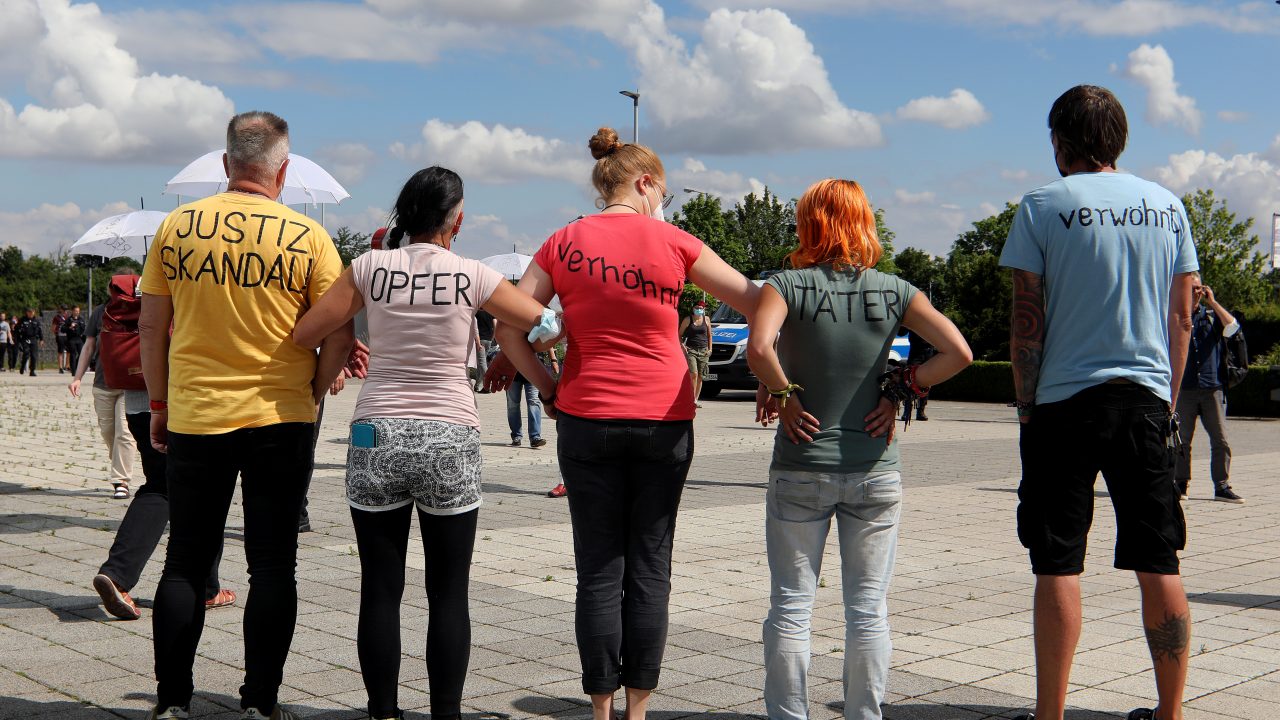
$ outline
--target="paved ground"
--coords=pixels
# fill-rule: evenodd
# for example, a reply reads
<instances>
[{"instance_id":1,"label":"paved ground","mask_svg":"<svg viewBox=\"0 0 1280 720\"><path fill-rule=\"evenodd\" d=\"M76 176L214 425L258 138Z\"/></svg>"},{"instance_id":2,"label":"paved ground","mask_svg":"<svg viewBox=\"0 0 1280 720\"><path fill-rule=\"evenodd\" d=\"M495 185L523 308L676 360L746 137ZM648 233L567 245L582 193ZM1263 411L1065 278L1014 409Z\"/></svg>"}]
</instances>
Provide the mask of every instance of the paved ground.
<instances>
[{"instance_id":1,"label":"paved ground","mask_svg":"<svg viewBox=\"0 0 1280 720\"><path fill-rule=\"evenodd\" d=\"M153 699L149 610L139 622L114 621L104 614L88 582L105 555L126 505L109 499L105 458L88 398L73 402L57 375L32 379L0 374L0 438L8 447L0 466L0 718L140 718ZM1017 430L1006 408L935 402L929 423L913 424L904 437L906 501L891 607L895 649L886 716L892 718L976 718L1011 715L1026 706L1033 690L1029 608L1032 577L1014 534ZM751 426L749 398L731 394L707 405L697 421L697 449L677 536L670 638L662 682L651 706L658 720L695 716L720 720L763 716L760 623L767 606L767 571L763 555L762 500L772 432ZM486 495L471 587L475 641L465 699L467 711L519 717L589 718L579 686L572 626L573 572L566 503L542 495L558 478L553 445L541 450L507 448L503 400L480 396L486 443ZM1195 619L1187 705L1189 717L1255 718L1273 715L1280 689L1280 422L1231 419L1235 486L1250 502L1239 507L1210 501L1206 452L1197 458L1192 499L1185 504L1191 536L1183 564ZM302 603L281 699L305 716L337 720L360 717L365 700L354 644L359 562L342 493L345 433L356 391L349 390L329 406L311 496L315 532L302 536L298 576ZM1151 703L1154 686L1138 619L1133 577L1110 568L1111 512L1101 499L1084 587L1086 622L1069 697L1073 718L1111 716ZM242 669L241 609L210 612L197 663L196 717L233 718ZM815 619L811 709L815 718L839 717L843 634L839 570L831 544ZM423 641L426 615L419 546L402 616L408 656L402 667L401 704L420 719L427 711ZM243 592L246 583L238 507L233 507L222 571L226 585ZM160 551L135 592L148 605L160 570Z\"/></svg>"}]
</instances>

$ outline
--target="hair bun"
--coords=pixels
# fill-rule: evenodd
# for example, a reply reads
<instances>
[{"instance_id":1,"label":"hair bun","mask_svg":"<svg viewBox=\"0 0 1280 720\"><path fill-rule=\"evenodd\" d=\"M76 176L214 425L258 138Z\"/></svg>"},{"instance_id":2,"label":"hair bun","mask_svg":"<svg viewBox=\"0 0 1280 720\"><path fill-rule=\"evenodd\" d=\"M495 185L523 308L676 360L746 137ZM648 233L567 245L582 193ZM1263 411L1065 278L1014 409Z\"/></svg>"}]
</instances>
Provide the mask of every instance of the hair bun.
<instances>
[{"instance_id":1,"label":"hair bun","mask_svg":"<svg viewBox=\"0 0 1280 720\"><path fill-rule=\"evenodd\" d=\"M614 129L606 127L601 127L591 138L588 143L593 158L598 160L608 156L624 145L619 141L619 137L617 133Z\"/></svg>"}]
</instances>

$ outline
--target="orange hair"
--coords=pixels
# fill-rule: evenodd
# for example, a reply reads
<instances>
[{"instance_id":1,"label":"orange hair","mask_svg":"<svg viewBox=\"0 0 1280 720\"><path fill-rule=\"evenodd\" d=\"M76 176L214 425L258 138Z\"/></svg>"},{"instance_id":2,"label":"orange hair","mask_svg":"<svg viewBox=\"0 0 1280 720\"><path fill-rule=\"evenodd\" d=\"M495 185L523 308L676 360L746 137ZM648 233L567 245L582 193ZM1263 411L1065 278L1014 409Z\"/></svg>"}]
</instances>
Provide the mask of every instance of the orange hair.
<instances>
[{"instance_id":1,"label":"orange hair","mask_svg":"<svg viewBox=\"0 0 1280 720\"><path fill-rule=\"evenodd\" d=\"M839 179L824 179L811 185L797 203L796 217L799 246L789 257L793 267L800 268L829 263L837 269L857 268L861 269L872 268L878 263L883 251L877 236L875 214L860 185L855 181Z\"/></svg>"}]
</instances>

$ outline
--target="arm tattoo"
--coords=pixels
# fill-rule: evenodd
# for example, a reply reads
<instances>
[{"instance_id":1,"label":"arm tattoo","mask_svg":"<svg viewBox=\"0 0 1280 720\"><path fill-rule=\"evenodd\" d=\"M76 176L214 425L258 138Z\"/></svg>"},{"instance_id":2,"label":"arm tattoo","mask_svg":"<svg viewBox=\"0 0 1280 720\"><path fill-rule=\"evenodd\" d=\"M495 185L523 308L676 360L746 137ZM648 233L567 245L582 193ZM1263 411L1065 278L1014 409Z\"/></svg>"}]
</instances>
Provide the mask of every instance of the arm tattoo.
<instances>
[{"instance_id":1,"label":"arm tattoo","mask_svg":"<svg viewBox=\"0 0 1280 720\"><path fill-rule=\"evenodd\" d=\"M1167 613L1165 619L1156 626L1144 628L1153 662L1158 663L1165 661L1179 663L1187 650L1190 637L1189 615L1184 614L1180 615Z\"/></svg>"},{"instance_id":2,"label":"arm tattoo","mask_svg":"<svg viewBox=\"0 0 1280 720\"><path fill-rule=\"evenodd\" d=\"M1045 330L1045 319L1043 281L1040 275L1015 269L1013 273L1013 298L1011 318L1011 356L1017 400L1029 402L1034 400L1042 361Z\"/></svg>"}]
</instances>

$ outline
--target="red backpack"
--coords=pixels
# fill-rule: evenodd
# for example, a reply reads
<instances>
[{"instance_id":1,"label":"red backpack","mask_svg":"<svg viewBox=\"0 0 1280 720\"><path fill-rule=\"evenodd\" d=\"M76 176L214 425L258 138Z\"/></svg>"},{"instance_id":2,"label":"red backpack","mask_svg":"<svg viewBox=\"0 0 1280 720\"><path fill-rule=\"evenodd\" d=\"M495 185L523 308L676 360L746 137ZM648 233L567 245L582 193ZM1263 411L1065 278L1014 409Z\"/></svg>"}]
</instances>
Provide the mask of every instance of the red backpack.
<instances>
[{"instance_id":1,"label":"red backpack","mask_svg":"<svg viewBox=\"0 0 1280 720\"><path fill-rule=\"evenodd\" d=\"M138 323L141 303L137 288L140 279L138 275L116 275L111 278L108 289L109 297L104 310L98 339L99 347L99 369L108 388L119 390L146 390L142 369Z\"/></svg>"}]
</instances>

